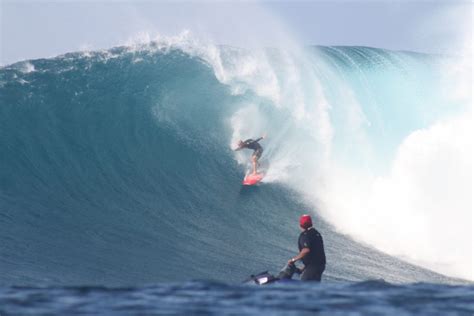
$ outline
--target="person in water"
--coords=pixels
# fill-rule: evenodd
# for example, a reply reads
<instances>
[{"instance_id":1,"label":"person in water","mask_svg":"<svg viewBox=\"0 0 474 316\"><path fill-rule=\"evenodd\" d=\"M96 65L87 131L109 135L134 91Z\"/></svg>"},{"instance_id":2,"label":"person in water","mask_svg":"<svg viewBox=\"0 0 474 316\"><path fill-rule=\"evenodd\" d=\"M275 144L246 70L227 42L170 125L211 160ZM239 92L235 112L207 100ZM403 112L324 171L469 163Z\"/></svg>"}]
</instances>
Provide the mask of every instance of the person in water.
<instances>
[{"instance_id":1,"label":"person in water","mask_svg":"<svg viewBox=\"0 0 474 316\"><path fill-rule=\"evenodd\" d=\"M290 265L301 259L305 267L302 269L301 280L304 281L316 281L320 282L322 274L325 270L326 260L322 236L313 226L311 217L305 214L300 217L300 226L302 230L298 240L299 254L288 261L289 266Z\"/></svg>"},{"instance_id":2,"label":"person in water","mask_svg":"<svg viewBox=\"0 0 474 316\"><path fill-rule=\"evenodd\" d=\"M257 174L257 168L258 160L261 156L263 152L263 148L262 147L258 142L266 137L265 136L264 134L263 136L255 140L251 139L248 139L244 141L240 140L238 144L238 147L234 150L237 151L246 148L253 150L255 150L254 151L252 155L253 175Z\"/></svg>"}]
</instances>

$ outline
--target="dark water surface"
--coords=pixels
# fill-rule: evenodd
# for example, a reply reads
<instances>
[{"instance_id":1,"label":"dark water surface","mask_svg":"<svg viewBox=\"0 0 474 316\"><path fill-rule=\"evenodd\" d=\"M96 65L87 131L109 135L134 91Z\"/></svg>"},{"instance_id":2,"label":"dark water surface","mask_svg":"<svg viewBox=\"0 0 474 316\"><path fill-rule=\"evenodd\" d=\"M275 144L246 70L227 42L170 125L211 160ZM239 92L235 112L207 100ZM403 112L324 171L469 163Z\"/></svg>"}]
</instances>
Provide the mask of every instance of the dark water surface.
<instances>
[{"instance_id":1,"label":"dark water surface","mask_svg":"<svg viewBox=\"0 0 474 316\"><path fill-rule=\"evenodd\" d=\"M370 281L354 283L339 283L305 284L297 282L264 286L242 285L230 285L200 281L194 282L161 284L146 287L126 288L86 287L12 287L0 289L0 315L67 315L76 314L125 315L132 314L136 315L153 314L167 315L174 314L201 315L213 314L220 315L387 315L472 315L474 311L474 285L444 285L424 283L396 285L380 281Z\"/></svg>"}]
</instances>

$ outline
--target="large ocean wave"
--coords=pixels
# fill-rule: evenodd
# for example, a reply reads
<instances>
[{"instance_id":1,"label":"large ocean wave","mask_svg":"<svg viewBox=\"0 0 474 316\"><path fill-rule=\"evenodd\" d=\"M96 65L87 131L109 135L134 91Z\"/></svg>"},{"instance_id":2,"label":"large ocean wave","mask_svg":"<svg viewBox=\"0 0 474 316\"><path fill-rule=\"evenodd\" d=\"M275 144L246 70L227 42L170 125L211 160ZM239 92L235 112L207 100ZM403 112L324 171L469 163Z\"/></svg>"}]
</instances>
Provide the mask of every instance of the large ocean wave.
<instances>
[{"instance_id":1,"label":"large ocean wave","mask_svg":"<svg viewBox=\"0 0 474 316\"><path fill-rule=\"evenodd\" d=\"M298 215L311 211L325 239L328 255L327 279L360 280L379 277L393 282L449 280L424 268L454 277L472 278L471 201L471 95L463 87L465 66L458 72L459 59L361 47L315 47L298 50L271 49L247 50L201 43L185 37L136 44L104 51L72 53L54 58L20 62L0 69L0 224L2 284L54 283L63 284L134 284L201 278L236 281L257 270L279 268L295 251ZM256 137L266 132L262 162L269 167L263 185L246 190L239 184L248 165L248 153L231 151L238 139Z\"/></svg>"}]
</instances>

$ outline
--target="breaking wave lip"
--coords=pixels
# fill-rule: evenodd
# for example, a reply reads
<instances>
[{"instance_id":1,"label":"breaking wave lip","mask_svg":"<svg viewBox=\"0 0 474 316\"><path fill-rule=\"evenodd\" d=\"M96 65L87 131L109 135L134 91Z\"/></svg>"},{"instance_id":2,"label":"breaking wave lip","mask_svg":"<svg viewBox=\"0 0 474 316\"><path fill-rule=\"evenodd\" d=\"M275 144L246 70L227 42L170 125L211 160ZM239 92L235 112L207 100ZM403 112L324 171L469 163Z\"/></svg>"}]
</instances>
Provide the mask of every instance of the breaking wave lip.
<instances>
[{"instance_id":1,"label":"breaking wave lip","mask_svg":"<svg viewBox=\"0 0 474 316\"><path fill-rule=\"evenodd\" d=\"M411 133L424 126L430 132L430 126L451 115L451 109L443 110L420 123L420 114L428 107L421 105L407 112L415 120L394 133L387 129L387 118L401 119L403 113L393 113L380 106L376 100L390 95L390 88L383 89L384 79L392 84L400 83L399 93L408 100L414 91L410 86L418 76L431 79L439 62L436 58L361 47L322 47L299 50L264 50L253 51L202 43L186 35L181 38L136 44L104 51L64 55L54 60L27 61L35 70L16 75L18 80L33 78L31 86L49 78L40 77L49 72L80 84L88 81L75 81L69 74L89 75L88 83L112 92L104 100L105 105L85 98L89 90L73 91L76 113L53 112L62 108L57 103L48 114L76 124L52 131L44 124L45 138L60 139L69 150L68 137L85 150L73 150L77 167L71 167L82 183L79 187L87 203L77 208L70 206L78 202L58 201L77 211L87 205L97 211L92 193L82 185L92 179L98 189L111 184L102 194L114 198L113 206L121 210L113 222L117 229L109 227L107 233L96 233L99 223L88 230L95 247L105 247L108 233L114 236L124 231L128 237L135 229L125 224L151 215L150 221L170 235L179 232L174 226L175 220L184 220L190 231L188 239L197 239L193 246L207 245L205 249L223 249L223 243L214 240L209 228L210 222L201 218L194 208L228 209L239 214L240 208L268 217L253 206L242 205L249 194L244 192L236 206L212 199L213 206L198 197L209 193L194 181L212 174L212 180L230 192L238 188L214 174L216 168L239 184L242 169L231 162L246 164L248 158L243 152L219 154L227 146L232 148L237 139L266 133L264 160L270 164L264 186L260 187L259 197L267 200L258 207L278 210L273 219L278 225L270 227L282 232L278 255L268 250L258 263L272 264L292 251L291 237L294 226L288 216L297 217L297 208L312 205L317 213L337 229L323 228L333 241L347 245L350 241L340 237L337 232L347 233L359 240L383 251L446 274L467 277L462 273L453 273L450 261L442 268L430 252L425 259L412 256L418 249L409 249L406 239L399 245L382 233L371 235L373 226L378 231L387 227L386 213L378 214L379 221L360 221L360 213L370 217L373 206L366 212L360 198L371 192L375 179L380 182L387 173L368 168L371 164L384 166L409 141ZM366 262L373 270L348 273L348 267L338 267L327 273L337 279L337 274L347 273L347 279L357 279L364 275L381 275L379 268ZM412 275L405 275L402 279L415 281L417 277L446 281L442 278L420 270ZM200 257L198 267L181 266L192 273L209 276L204 260ZM156 241L163 237L147 224L140 222L144 235ZM160 222L152 205L177 211L177 215L164 214L165 221ZM100 166L96 174L82 175L77 171L94 161ZM65 196L76 196L73 184L61 184L62 175L50 180L58 180ZM93 70L112 80L121 88L99 84L100 78L94 78ZM305 198L304 205L293 201L291 192L278 189L282 184ZM131 218L124 214L136 208L126 198L127 194L140 209L140 216ZM142 257L162 267L162 258L141 253ZM376 138L380 134L391 142L381 154L376 148L385 138ZM166 238L154 250L158 253L166 251L170 241ZM115 213L105 200L99 200L106 213ZM81 221L74 214L71 220L63 218L72 230L78 230L70 221ZM50 145L43 143L38 147L30 145L39 154ZM460 114L465 107L463 102L451 106ZM134 67L138 67L149 83L142 82ZM221 190L220 194L235 202L235 196ZM207 211L206 216L219 221L217 214ZM121 74L133 74L134 80L125 80ZM342 190L344 199L360 203L340 203ZM450 124L455 135L461 125ZM31 138L26 128L19 137ZM465 255L453 256L454 261L463 261ZM178 276L179 264L169 275ZM188 223L182 211L195 220ZM181 161L182 171L171 161ZM220 262L220 266L237 268L231 264ZM115 96L121 96L133 103L128 104ZM179 160L194 156L195 162ZM96 135L106 135L106 144ZM431 91L431 87L420 86L422 91ZM139 239L150 249L145 237ZM41 191L40 198L52 193ZM174 155L163 155L171 148ZM283 201L275 202L281 196L288 196ZM102 225L106 222L104 217L97 221ZM89 126L82 131L75 126ZM184 193L188 195L174 196L175 192ZM217 165L209 166L209 158ZM373 250L361 247L368 254ZM101 92L93 97L101 99ZM232 230L238 234L246 230ZM122 248L119 253L129 255ZM117 73L114 78L108 71ZM262 227L259 221L254 228ZM11 71L8 66L1 71ZM411 102L403 108L410 109ZM202 170L194 171L189 166Z\"/></svg>"},{"instance_id":2,"label":"breaking wave lip","mask_svg":"<svg viewBox=\"0 0 474 316\"><path fill-rule=\"evenodd\" d=\"M262 111L262 104L249 102L232 116L233 133L231 144L248 135L256 135L268 131L275 136L275 143L271 141L267 182L279 181L304 194L331 223L345 232L386 252L441 273L473 280L471 232L472 188L472 120L469 71L472 63L460 57L435 56L360 47L324 47L309 50L268 51L224 50L212 45L190 45L185 39L184 50L208 61L219 81L230 86L234 94L244 93L249 90L259 96L269 100L273 107L289 116L291 123L271 125L273 117ZM360 149L351 148L361 159L368 158L362 167L336 156L335 151L351 146L354 141ZM387 137L390 153L383 155L377 147L381 140L372 134L389 134L386 127L401 130ZM404 103L415 107L393 115L390 106L396 107ZM343 97L326 93L335 82ZM382 171L369 167L370 163L387 165ZM334 119L333 112L343 111L344 118L338 121ZM450 250L453 243L457 245L457 249L440 254L439 247ZM295 134L295 138L281 135L283 130ZM438 112L431 117L424 117L424 111ZM359 221L361 214L369 219L370 224ZM239 154L236 161L243 163L246 159ZM170 43L182 47L183 40ZM350 203L340 203L341 195ZM387 98L395 98L398 102L388 102ZM412 121L408 128L403 126L408 120ZM308 182L308 174L317 179ZM440 231L451 237L447 241ZM426 81L416 85L417 78ZM422 90L419 94L410 84ZM364 96L360 89L367 90Z\"/></svg>"}]
</instances>

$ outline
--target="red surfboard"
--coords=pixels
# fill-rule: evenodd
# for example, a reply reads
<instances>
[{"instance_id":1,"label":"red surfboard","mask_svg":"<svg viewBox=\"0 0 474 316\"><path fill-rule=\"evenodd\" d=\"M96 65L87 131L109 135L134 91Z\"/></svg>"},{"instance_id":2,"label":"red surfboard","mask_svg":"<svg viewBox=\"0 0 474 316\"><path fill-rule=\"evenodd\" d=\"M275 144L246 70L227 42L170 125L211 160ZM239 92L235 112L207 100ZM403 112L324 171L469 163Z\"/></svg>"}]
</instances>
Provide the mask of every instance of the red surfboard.
<instances>
[{"instance_id":1,"label":"red surfboard","mask_svg":"<svg viewBox=\"0 0 474 316\"><path fill-rule=\"evenodd\" d=\"M263 179L264 175L262 173L259 173L255 174L250 174L246 176L243 180L242 184L245 185L249 186L254 185L258 183Z\"/></svg>"}]
</instances>

